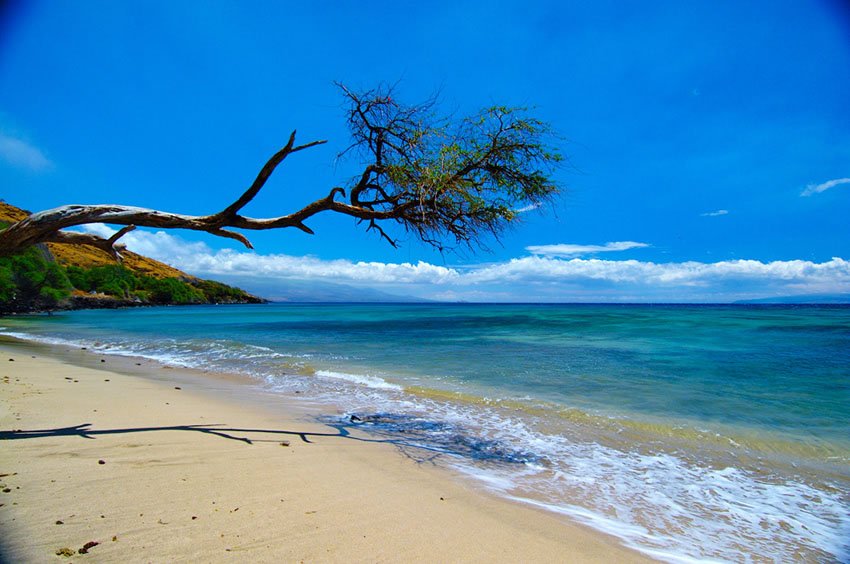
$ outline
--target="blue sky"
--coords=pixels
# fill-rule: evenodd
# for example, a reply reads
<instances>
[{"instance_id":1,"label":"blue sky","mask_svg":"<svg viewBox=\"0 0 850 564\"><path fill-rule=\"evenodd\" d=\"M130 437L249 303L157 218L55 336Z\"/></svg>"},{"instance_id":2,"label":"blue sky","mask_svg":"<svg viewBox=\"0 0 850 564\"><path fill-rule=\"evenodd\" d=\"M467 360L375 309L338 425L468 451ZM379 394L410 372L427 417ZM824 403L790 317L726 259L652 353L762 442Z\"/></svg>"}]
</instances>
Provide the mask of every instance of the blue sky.
<instances>
[{"instance_id":1,"label":"blue sky","mask_svg":"<svg viewBox=\"0 0 850 564\"><path fill-rule=\"evenodd\" d=\"M296 127L301 141L328 139L328 144L290 157L245 213L257 216L282 215L313 200L357 172L357 161L335 159L348 140L336 80L359 89L397 80L399 98L416 103L439 91L443 109L461 115L491 104L531 106L564 137L561 149L571 161L557 176L567 189L552 207L524 214L524 223L484 252L442 255L408 238L397 251L344 217L326 216L311 219L314 236L291 230L250 234L258 253L248 254L232 242L186 231L132 233L128 245L196 273L234 282L272 297L284 297L289 284L326 283L428 298L509 301L715 301L776 295L850 291L850 48L850 14L841 2L801 1L793 2L655 2L651 3L479 2L414 3L146 2L13 3L3 11L0 32L0 198L33 211L70 203L121 203L187 213L210 213L235 198Z\"/></svg>"}]
</instances>

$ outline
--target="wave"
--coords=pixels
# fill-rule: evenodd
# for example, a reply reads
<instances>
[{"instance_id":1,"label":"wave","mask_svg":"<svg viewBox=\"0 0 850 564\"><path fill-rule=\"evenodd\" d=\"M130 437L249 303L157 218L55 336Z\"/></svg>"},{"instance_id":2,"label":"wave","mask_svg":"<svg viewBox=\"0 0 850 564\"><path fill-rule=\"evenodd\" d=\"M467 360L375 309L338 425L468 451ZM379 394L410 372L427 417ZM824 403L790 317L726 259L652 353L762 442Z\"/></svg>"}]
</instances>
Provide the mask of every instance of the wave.
<instances>
[{"instance_id":1,"label":"wave","mask_svg":"<svg viewBox=\"0 0 850 564\"><path fill-rule=\"evenodd\" d=\"M629 448L613 448L591 440L582 441L538 430L523 417L508 418L467 405L408 399L381 401L377 413L356 411L358 428L400 446L448 455L448 464L501 496L562 514L622 539L629 546L665 561L687 562L719 560L748 561L759 555L782 561L800 559L821 561L842 560L848 556L846 531L850 530L847 488L816 487L796 478L728 466L716 467L692 456L642 451L638 444ZM348 415L335 422L342 425L351 420ZM430 455L412 458L434 461Z\"/></svg>"},{"instance_id":2,"label":"wave","mask_svg":"<svg viewBox=\"0 0 850 564\"><path fill-rule=\"evenodd\" d=\"M403 389L400 385L393 384L379 377L370 375L355 374L326 370L316 370L315 375L322 378L327 378L341 380L375 389L400 391Z\"/></svg>"}]
</instances>

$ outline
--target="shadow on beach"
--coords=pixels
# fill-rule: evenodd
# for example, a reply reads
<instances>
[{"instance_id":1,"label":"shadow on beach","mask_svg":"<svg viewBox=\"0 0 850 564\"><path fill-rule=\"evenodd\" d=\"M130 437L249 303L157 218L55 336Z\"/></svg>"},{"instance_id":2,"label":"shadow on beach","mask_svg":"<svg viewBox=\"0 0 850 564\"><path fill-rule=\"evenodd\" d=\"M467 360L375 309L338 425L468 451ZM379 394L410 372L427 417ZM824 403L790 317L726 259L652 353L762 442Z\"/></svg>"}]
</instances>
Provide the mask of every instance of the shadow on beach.
<instances>
[{"instance_id":1,"label":"shadow on beach","mask_svg":"<svg viewBox=\"0 0 850 564\"><path fill-rule=\"evenodd\" d=\"M0 432L0 440L20 440L46 438L73 437L92 439L102 436L168 431L202 433L249 444L268 442L281 442L282 437L298 437L303 443L312 444L318 439L343 439L371 443L389 444L395 446L406 456L419 463L432 462L441 455L492 462L521 463L537 461L537 457L527 452L507 447L498 441L484 439L437 421L430 421L398 414L380 414L338 418L320 417L320 422L334 431L326 432L230 427L223 424L207 424L135 427L104 429L93 428L91 423L48 429L20 429ZM352 428L374 436L365 437L352 434ZM271 438L258 438L252 435L262 435Z\"/></svg>"}]
</instances>

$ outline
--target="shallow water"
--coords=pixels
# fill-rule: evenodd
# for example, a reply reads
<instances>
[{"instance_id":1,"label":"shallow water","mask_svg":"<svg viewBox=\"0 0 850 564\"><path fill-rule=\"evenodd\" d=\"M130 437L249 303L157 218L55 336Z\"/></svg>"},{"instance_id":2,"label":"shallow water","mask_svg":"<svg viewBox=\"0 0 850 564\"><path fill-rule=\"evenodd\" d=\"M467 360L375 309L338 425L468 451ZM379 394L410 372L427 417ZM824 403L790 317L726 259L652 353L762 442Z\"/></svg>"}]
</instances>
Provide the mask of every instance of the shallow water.
<instances>
[{"instance_id":1,"label":"shallow water","mask_svg":"<svg viewBox=\"0 0 850 564\"><path fill-rule=\"evenodd\" d=\"M343 417L328 424L351 425L397 442L402 448L419 447L508 497L566 514L621 537L627 544L668 560L847 561L850 535L850 306L740 306L373 304L279 305L259 306L209 306L81 312L0 320L4 332L42 341L70 343L112 353L141 355L176 364L248 373L279 393L300 393L341 405L361 420Z\"/></svg>"}]
</instances>

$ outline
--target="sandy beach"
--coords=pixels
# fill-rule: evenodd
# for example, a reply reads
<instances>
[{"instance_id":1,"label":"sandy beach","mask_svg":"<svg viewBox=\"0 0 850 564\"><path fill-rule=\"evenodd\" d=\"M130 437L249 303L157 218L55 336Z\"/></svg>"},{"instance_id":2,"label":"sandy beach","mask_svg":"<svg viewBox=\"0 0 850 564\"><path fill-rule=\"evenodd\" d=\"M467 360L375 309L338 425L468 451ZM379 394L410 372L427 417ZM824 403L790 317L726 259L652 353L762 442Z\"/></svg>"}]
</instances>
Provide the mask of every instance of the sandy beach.
<instances>
[{"instance_id":1,"label":"sandy beach","mask_svg":"<svg viewBox=\"0 0 850 564\"><path fill-rule=\"evenodd\" d=\"M397 447L315 422L318 405L294 403L254 389L240 380L165 368L156 363L43 346L10 342L1 344L0 446L2 559L11 562L40 562L65 559L56 552L74 553L68 560L143 562L170 561L461 561L626 562L646 560L611 538L536 509L498 499L418 457L404 456ZM97 543L82 555L78 551L92 541Z\"/></svg>"}]
</instances>

